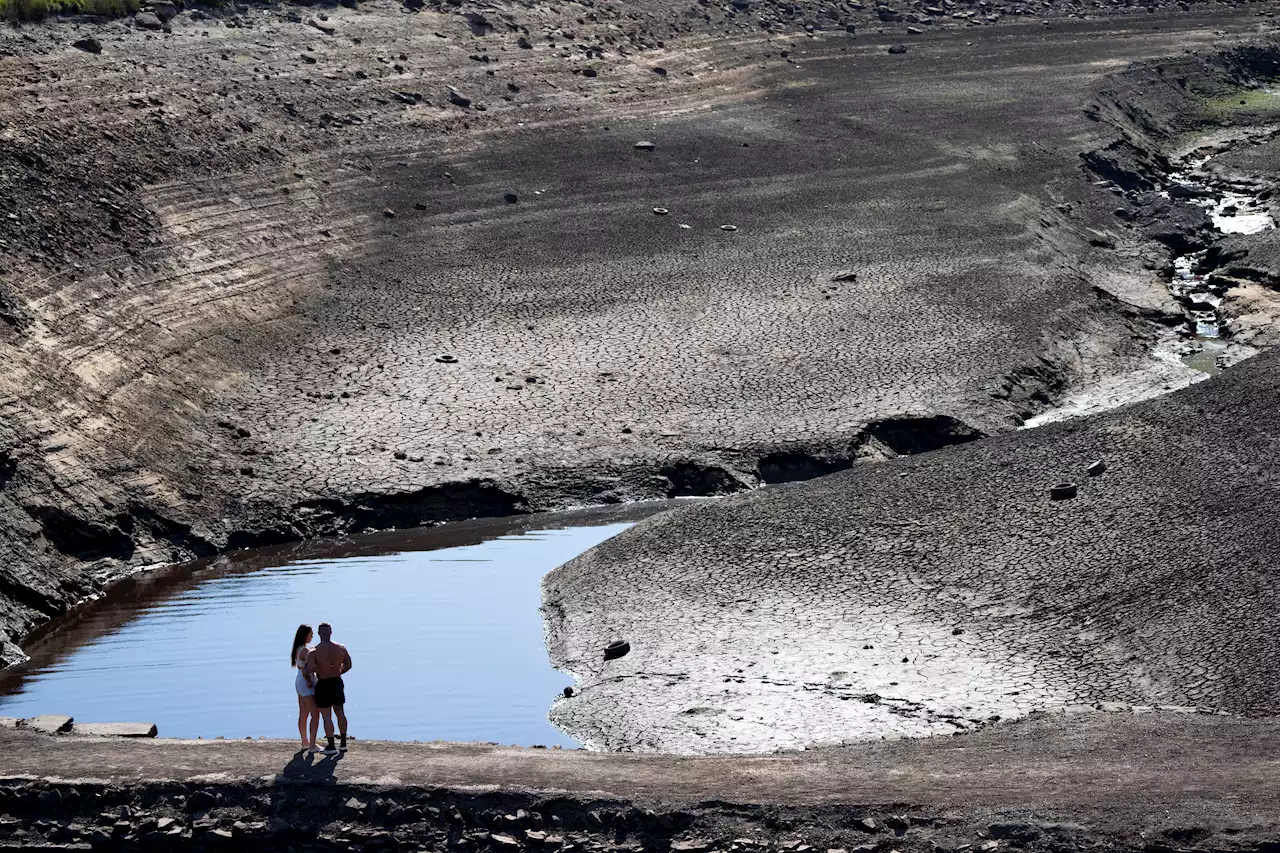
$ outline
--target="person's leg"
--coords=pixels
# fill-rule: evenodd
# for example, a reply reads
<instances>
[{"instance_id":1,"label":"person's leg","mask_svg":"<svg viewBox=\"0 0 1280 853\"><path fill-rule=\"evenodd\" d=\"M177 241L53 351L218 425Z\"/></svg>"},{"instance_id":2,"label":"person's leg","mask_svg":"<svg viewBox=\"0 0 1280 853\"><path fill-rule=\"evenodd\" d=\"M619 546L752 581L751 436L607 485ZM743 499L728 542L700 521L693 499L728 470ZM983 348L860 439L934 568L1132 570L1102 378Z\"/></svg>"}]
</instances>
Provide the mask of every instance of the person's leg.
<instances>
[{"instance_id":1,"label":"person's leg","mask_svg":"<svg viewBox=\"0 0 1280 853\"><path fill-rule=\"evenodd\" d=\"M323 719L325 733L327 740L326 750L332 750L336 749L334 741L334 725L332 715L332 707L326 706L320 708L320 712Z\"/></svg>"},{"instance_id":2,"label":"person's leg","mask_svg":"<svg viewBox=\"0 0 1280 853\"><path fill-rule=\"evenodd\" d=\"M318 708L315 703L314 697L305 697L309 727L309 745L313 750L316 746L316 741L320 720L320 713Z\"/></svg>"},{"instance_id":3,"label":"person's leg","mask_svg":"<svg viewBox=\"0 0 1280 853\"><path fill-rule=\"evenodd\" d=\"M336 713L339 733L340 737L340 745L342 749L346 749L347 731L347 719L344 710L344 705L336 705L334 709Z\"/></svg>"},{"instance_id":4,"label":"person's leg","mask_svg":"<svg viewBox=\"0 0 1280 853\"><path fill-rule=\"evenodd\" d=\"M308 697L298 696L299 711L298 722L298 727L303 749L307 748L311 744L307 739L306 727L309 714L309 710L307 706Z\"/></svg>"}]
</instances>

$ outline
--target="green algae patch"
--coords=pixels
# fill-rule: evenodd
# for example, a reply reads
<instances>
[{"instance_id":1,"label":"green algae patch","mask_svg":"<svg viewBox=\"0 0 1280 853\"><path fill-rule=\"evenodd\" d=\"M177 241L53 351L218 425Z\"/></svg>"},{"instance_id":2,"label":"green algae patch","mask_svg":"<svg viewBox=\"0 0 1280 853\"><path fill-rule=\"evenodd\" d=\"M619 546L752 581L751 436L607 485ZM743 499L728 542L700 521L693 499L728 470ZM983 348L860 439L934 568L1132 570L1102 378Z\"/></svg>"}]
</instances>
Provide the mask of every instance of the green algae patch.
<instances>
[{"instance_id":1,"label":"green algae patch","mask_svg":"<svg viewBox=\"0 0 1280 853\"><path fill-rule=\"evenodd\" d=\"M1213 122L1235 124L1271 120L1280 120L1280 89L1242 89L1225 94L1208 97L1197 97L1194 110L1199 119Z\"/></svg>"}]
</instances>

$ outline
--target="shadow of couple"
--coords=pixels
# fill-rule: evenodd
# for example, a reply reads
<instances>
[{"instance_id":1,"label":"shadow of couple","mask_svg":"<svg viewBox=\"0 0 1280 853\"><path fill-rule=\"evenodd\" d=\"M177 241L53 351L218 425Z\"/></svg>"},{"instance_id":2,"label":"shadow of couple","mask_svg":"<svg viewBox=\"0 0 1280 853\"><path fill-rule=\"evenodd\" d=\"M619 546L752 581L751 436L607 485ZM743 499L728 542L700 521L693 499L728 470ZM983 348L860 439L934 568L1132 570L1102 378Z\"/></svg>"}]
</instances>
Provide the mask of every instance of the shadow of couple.
<instances>
[{"instance_id":1,"label":"shadow of couple","mask_svg":"<svg viewBox=\"0 0 1280 853\"><path fill-rule=\"evenodd\" d=\"M281 772L280 778L294 780L317 781L333 780L335 775L338 764L345 756L345 752L339 752L332 754L314 753L304 750L299 750Z\"/></svg>"}]
</instances>

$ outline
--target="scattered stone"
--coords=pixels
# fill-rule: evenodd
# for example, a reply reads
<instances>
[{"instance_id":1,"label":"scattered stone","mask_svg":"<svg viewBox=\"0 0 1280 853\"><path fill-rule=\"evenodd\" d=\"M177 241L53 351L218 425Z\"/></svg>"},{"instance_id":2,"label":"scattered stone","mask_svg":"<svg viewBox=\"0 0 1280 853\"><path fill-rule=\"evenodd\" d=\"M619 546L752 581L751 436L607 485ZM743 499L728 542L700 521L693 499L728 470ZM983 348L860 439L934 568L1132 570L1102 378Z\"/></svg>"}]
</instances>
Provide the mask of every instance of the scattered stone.
<instances>
[{"instance_id":1,"label":"scattered stone","mask_svg":"<svg viewBox=\"0 0 1280 853\"><path fill-rule=\"evenodd\" d=\"M631 649L629 642L622 640L615 640L608 645L604 650L604 660L608 661L623 657L629 653Z\"/></svg>"},{"instance_id":2,"label":"scattered stone","mask_svg":"<svg viewBox=\"0 0 1280 853\"><path fill-rule=\"evenodd\" d=\"M566 686L563 690L563 694L564 698L572 698L575 692L573 686Z\"/></svg>"},{"instance_id":3,"label":"scattered stone","mask_svg":"<svg viewBox=\"0 0 1280 853\"><path fill-rule=\"evenodd\" d=\"M1096 477L1101 475L1106 472L1107 468L1105 461L1101 460L1097 460L1088 466L1087 473L1092 477Z\"/></svg>"},{"instance_id":4,"label":"scattered stone","mask_svg":"<svg viewBox=\"0 0 1280 853\"><path fill-rule=\"evenodd\" d=\"M590 78L595 78L599 75L596 69L591 67L584 67L580 72L583 77Z\"/></svg>"},{"instance_id":5,"label":"scattered stone","mask_svg":"<svg viewBox=\"0 0 1280 853\"><path fill-rule=\"evenodd\" d=\"M638 150L651 151L655 149L655 143L646 140L642 140L635 143L633 147Z\"/></svg>"},{"instance_id":6,"label":"scattered stone","mask_svg":"<svg viewBox=\"0 0 1280 853\"><path fill-rule=\"evenodd\" d=\"M73 734L104 737L153 738L157 736L158 732L157 726L152 723L136 723L122 722L120 723L74 723L71 730Z\"/></svg>"},{"instance_id":7,"label":"scattered stone","mask_svg":"<svg viewBox=\"0 0 1280 853\"><path fill-rule=\"evenodd\" d=\"M472 104L472 99L464 95L453 87L448 87L448 99L450 103L463 108L469 108Z\"/></svg>"},{"instance_id":8,"label":"scattered stone","mask_svg":"<svg viewBox=\"0 0 1280 853\"><path fill-rule=\"evenodd\" d=\"M924 30L918 27L912 26L907 27L907 33L912 35L916 35L923 34Z\"/></svg>"},{"instance_id":9,"label":"scattered stone","mask_svg":"<svg viewBox=\"0 0 1280 853\"><path fill-rule=\"evenodd\" d=\"M336 29L333 25L315 18L307 18L306 23L326 35L332 36L336 33Z\"/></svg>"},{"instance_id":10,"label":"scattered stone","mask_svg":"<svg viewBox=\"0 0 1280 853\"><path fill-rule=\"evenodd\" d=\"M651 69L654 74L665 77L668 73L665 67L657 66Z\"/></svg>"},{"instance_id":11,"label":"scattered stone","mask_svg":"<svg viewBox=\"0 0 1280 853\"><path fill-rule=\"evenodd\" d=\"M84 37L73 42L73 47L92 54L101 54L102 50L102 45L95 37Z\"/></svg>"},{"instance_id":12,"label":"scattered stone","mask_svg":"<svg viewBox=\"0 0 1280 853\"><path fill-rule=\"evenodd\" d=\"M704 839L695 838L691 839L677 841L673 841L670 846L670 850L674 853L704 853L712 848L712 843Z\"/></svg>"},{"instance_id":13,"label":"scattered stone","mask_svg":"<svg viewBox=\"0 0 1280 853\"><path fill-rule=\"evenodd\" d=\"M520 36L517 41L517 44L519 48L527 50L532 49L533 45L528 38L524 36Z\"/></svg>"},{"instance_id":14,"label":"scattered stone","mask_svg":"<svg viewBox=\"0 0 1280 853\"><path fill-rule=\"evenodd\" d=\"M395 210L391 208L385 208L383 211L383 216L387 218L395 218L396 214Z\"/></svg>"},{"instance_id":15,"label":"scattered stone","mask_svg":"<svg viewBox=\"0 0 1280 853\"><path fill-rule=\"evenodd\" d=\"M878 825L874 819L867 817L856 822L856 827L866 832L877 833L879 829Z\"/></svg>"},{"instance_id":16,"label":"scattered stone","mask_svg":"<svg viewBox=\"0 0 1280 853\"><path fill-rule=\"evenodd\" d=\"M10 729L17 728L20 723L20 719L15 717L0 716L0 729Z\"/></svg>"},{"instance_id":17,"label":"scattered stone","mask_svg":"<svg viewBox=\"0 0 1280 853\"><path fill-rule=\"evenodd\" d=\"M509 204L516 204L518 201L518 195L513 192L509 192L504 194L504 201Z\"/></svg>"},{"instance_id":18,"label":"scattered stone","mask_svg":"<svg viewBox=\"0 0 1280 853\"><path fill-rule=\"evenodd\" d=\"M73 724L73 717L61 715L40 715L27 719L23 723L23 727L47 734L53 734L69 732Z\"/></svg>"},{"instance_id":19,"label":"scattered stone","mask_svg":"<svg viewBox=\"0 0 1280 853\"><path fill-rule=\"evenodd\" d=\"M907 53L908 49L905 45L899 44L897 45L889 46L887 53L894 55L899 55Z\"/></svg>"},{"instance_id":20,"label":"scattered stone","mask_svg":"<svg viewBox=\"0 0 1280 853\"><path fill-rule=\"evenodd\" d=\"M1071 499L1076 497L1078 492L1078 485L1074 483L1060 483L1051 487L1050 492L1051 499L1057 501Z\"/></svg>"},{"instance_id":21,"label":"scattered stone","mask_svg":"<svg viewBox=\"0 0 1280 853\"><path fill-rule=\"evenodd\" d=\"M488 838L499 847L511 848L515 848L520 846L518 841L514 838L508 835L497 833L491 833Z\"/></svg>"}]
</instances>

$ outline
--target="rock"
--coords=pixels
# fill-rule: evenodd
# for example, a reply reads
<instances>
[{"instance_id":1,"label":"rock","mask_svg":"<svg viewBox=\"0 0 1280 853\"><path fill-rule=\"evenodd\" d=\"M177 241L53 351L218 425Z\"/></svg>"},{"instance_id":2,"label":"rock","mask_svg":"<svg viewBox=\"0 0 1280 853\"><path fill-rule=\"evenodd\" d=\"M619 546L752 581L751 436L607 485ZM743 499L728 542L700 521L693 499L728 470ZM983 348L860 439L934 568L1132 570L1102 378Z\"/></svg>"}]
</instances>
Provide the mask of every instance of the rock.
<instances>
[{"instance_id":1,"label":"rock","mask_svg":"<svg viewBox=\"0 0 1280 853\"><path fill-rule=\"evenodd\" d=\"M316 18L307 18L306 23L326 35L334 35L337 29L332 25L326 22L321 21Z\"/></svg>"},{"instance_id":2,"label":"rock","mask_svg":"<svg viewBox=\"0 0 1280 853\"><path fill-rule=\"evenodd\" d=\"M190 795L187 800L186 806L189 813L197 813L206 811L216 805L217 801L215 797L209 792L201 790L197 790Z\"/></svg>"},{"instance_id":3,"label":"rock","mask_svg":"<svg viewBox=\"0 0 1280 853\"><path fill-rule=\"evenodd\" d=\"M20 722L19 718L3 716L4 717L0 717L0 729L12 729L17 728Z\"/></svg>"},{"instance_id":4,"label":"rock","mask_svg":"<svg viewBox=\"0 0 1280 853\"><path fill-rule=\"evenodd\" d=\"M385 218L395 218L396 214L395 210L391 208L385 208L382 213Z\"/></svg>"},{"instance_id":5,"label":"rock","mask_svg":"<svg viewBox=\"0 0 1280 853\"><path fill-rule=\"evenodd\" d=\"M453 87L448 87L448 99L450 103L458 106L464 108L470 107L472 103L472 99L464 95Z\"/></svg>"},{"instance_id":6,"label":"rock","mask_svg":"<svg viewBox=\"0 0 1280 853\"><path fill-rule=\"evenodd\" d=\"M518 202L518 195L513 192L509 192L504 194L504 201L509 204L514 204Z\"/></svg>"},{"instance_id":7,"label":"rock","mask_svg":"<svg viewBox=\"0 0 1280 853\"><path fill-rule=\"evenodd\" d=\"M581 70L581 76L589 78L594 78L598 76L598 73L596 69L591 67L587 67L582 69Z\"/></svg>"},{"instance_id":8,"label":"rock","mask_svg":"<svg viewBox=\"0 0 1280 853\"><path fill-rule=\"evenodd\" d=\"M1078 492L1078 486L1074 483L1060 483L1051 487L1050 492L1051 499L1055 501L1071 499L1076 497Z\"/></svg>"},{"instance_id":9,"label":"rock","mask_svg":"<svg viewBox=\"0 0 1280 853\"><path fill-rule=\"evenodd\" d=\"M47 734L63 733L72 730L73 718L69 716L57 715L41 715L27 719L22 723L23 727Z\"/></svg>"},{"instance_id":10,"label":"rock","mask_svg":"<svg viewBox=\"0 0 1280 853\"><path fill-rule=\"evenodd\" d=\"M528 38L524 36L520 36L517 41L517 44L519 48L528 50L533 48L533 45Z\"/></svg>"},{"instance_id":11,"label":"rock","mask_svg":"<svg viewBox=\"0 0 1280 853\"><path fill-rule=\"evenodd\" d=\"M150 12L139 12L134 17L133 21L136 26L150 30L157 30L162 29L163 23L159 17L154 13Z\"/></svg>"},{"instance_id":12,"label":"rock","mask_svg":"<svg viewBox=\"0 0 1280 853\"><path fill-rule=\"evenodd\" d=\"M1107 464L1102 460L1097 460L1088 466L1087 473L1092 477L1096 477L1101 475L1107 471Z\"/></svg>"},{"instance_id":13,"label":"rock","mask_svg":"<svg viewBox=\"0 0 1280 853\"><path fill-rule=\"evenodd\" d=\"M876 14L880 21L887 23L895 22L899 22L903 20L902 14L888 7L877 7Z\"/></svg>"},{"instance_id":14,"label":"rock","mask_svg":"<svg viewBox=\"0 0 1280 853\"><path fill-rule=\"evenodd\" d=\"M832 276L830 280L833 282L852 282L857 281L858 276L856 272L852 271L842 271Z\"/></svg>"},{"instance_id":15,"label":"rock","mask_svg":"<svg viewBox=\"0 0 1280 853\"><path fill-rule=\"evenodd\" d=\"M164 23L168 23L177 17L180 11L180 7L173 3L161 2L152 4L152 12Z\"/></svg>"},{"instance_id":16,"label":"rock","mask_svg":"<svg viewBox=\"0 0 1280 853\"><path fill-rule=\"evenodd\" d=\"M879 827L875 820L871 818L864 818L857 821L855 825L858 829L867 832L878 832Z\"/></svg>"},{"instance_id":17,"label":"rock","mask_svg":"<svg viewBox=\"0 0 1280 853\"><path fill-rule=\"evenodd\" d=\"M888 48L888 53L894 55L899 55L907 53L907 46L899 44L898 45L894 45Z\"/></svg>"},{"instance_id":18,"label":"rock","mask_svg":"<svg viewBox=\"0 0 1280 853\"><path fill-rule=\"evenodd\" d=\"M102 45L95 37L84 37L73 42L73 47L83 51L97 55L102 53Z\"/></svg>"},{"instance_id":19,"label":"rock","mask_svg":"<svg viewBox=\"0 0 1280 853\"><path fill-rule=\"evenodd\" d=\"M572 698L575 692L573 686L566 686L563 690L563 694L564 698Z\"/></svg>"},{"instance_id":20,"label":"rock","mask_svg":"<svg viewBox=\"0 0 1280 853\"><path fill-rule=\"evenodd\" d=\"M480 36L486 35L493 30L493 26L484 14L472 11L465 14L464 16L473 35Z\"/></svg>"},{"instance_id":21,"label":"rock","mask_svg":"<svg viewBox=\"0 0 1280 853\"><path fill-rule=\"evenodd\" d=\"M496 833L490 833L489 838L497 847L515 848L520 846L518 841L514 838L508 835Z\"/></svg>"},{"instance_id":22,"label":"rock","mask_svg":"<svg viewBox=\"0 0 1280 853\"><path fill-rule=\"evenodd\" d=\"M633 147L638 150L649 151L654 150L656 146L652 141L643 140L635 143Z\"/></svg>"},{"instance_id":23,"label":"rock","mask_svg":"<svg viewBox=\"0 0 1280 853\"><path fill-rule=\"evenodd\" d=\"M1207 198L1213 195L1212 191L1205 187L1189 183L1179 183L1169 187L1167 192L1170 198L1182 199Z\"/></svg>"},{"instance_id":24,"label":"rock","mask_svg":"<svg viewBox=\"0 0 1280 853\"><path fill-rule=\"evenodd\" d=\"M631 649L630 645L627 641L621 640L615 640L608 645L604 650L604 661L613 660L623 657L629 653Z\"/></svg>"},{"instance_id":25,"label":"rock","mask_svg":"<svg viewBox=\"0 0 1280 853\"><path fill-rule=\"evenodd\" d=\"M845 24L845 29L846 33L851 34L856 34L857 29L855 24Z\"/></svg>"},{"instance_id":26,"label":"rock","mask_svg":"<svg viewBox=\"0 0 1280 853\"><path fill-rule=\"evenodd\" d=\"M924 30L918 27L910 26L906 29L908 34L916 35L923 34Z\"/></svg>"},{"instance_id":27,"label":"rock","mask_svg":"<svg viewBox=\"0 0 1280 853\"><path fill-rule=\"evenodd\" d=\"M670 849L674 853L702 853L711 849L712 843L704 839L695 838L671 842Z\"/></svg>"},{"instance_id":28,"label":"rock","mask_svg":"<svg viewBox=\"0 0 1280 853\"><path fill-rule=\"evenodd\" d=\"M665 77L669 73L665 68L660 66L657 66L651 69L654 74Z\"/></svg>"},{"instance_id":29,"label":"rock","mask_svg":"<svg viewBox=\"0 0 1280 853\"><path fill-rule=\"evenodd\" d=\"M157 726L152 723L137 723L121 722L119 723L75 723L71 728L72 734L105 737L152 738L157 737L158 731Z\"/></svg>"}]
</instances>

